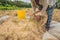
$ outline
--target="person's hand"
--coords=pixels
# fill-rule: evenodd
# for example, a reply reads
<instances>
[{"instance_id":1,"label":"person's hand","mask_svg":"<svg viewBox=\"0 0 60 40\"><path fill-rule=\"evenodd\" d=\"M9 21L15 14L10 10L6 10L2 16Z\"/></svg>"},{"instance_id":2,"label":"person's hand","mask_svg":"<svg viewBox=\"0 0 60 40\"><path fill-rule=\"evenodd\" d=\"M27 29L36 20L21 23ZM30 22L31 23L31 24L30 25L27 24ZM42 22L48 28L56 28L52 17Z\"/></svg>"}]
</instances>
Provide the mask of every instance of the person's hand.
<instances>
[{"instance_id":1,"label":"person's hand","mask_svg":"<svg viewBox=\"0 0 60 40\"><path fill-rule=\"evenodd\" d=\"M38 21L40 21L41 17L42 16L38 15L34 18Z\"/></svg>"},{"instance_id":2,"label":"person's hand","mask_svg":"<svg viewBox=\"0 0 60 40\"><path fill-rule=\"evenodd\" d=\"M43 13L38 12L40 13L36 13L35 16L36 20L39 21L40 21L42 14Z\"/></svg>"}]
</instances>

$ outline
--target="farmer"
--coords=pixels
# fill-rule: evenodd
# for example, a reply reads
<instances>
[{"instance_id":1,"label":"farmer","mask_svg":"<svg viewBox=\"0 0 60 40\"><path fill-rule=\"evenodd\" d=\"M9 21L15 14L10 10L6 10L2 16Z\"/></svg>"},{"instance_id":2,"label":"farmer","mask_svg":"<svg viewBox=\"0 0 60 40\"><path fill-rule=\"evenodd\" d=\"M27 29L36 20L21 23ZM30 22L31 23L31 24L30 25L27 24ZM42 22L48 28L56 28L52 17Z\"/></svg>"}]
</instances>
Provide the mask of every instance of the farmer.
<instances>
[{"instance_id":1,"label":"farmer","mask_svg":"<svg viewBox=\"0 0 60 40\"><path fill-rule=\"evenodd\" d=\"M49 30L50 26L51 18L52 20L53 11L55 7L55 5L57 1L58 0L31 0L32 7L33 11L34 14L36 10L36 6L40 11L41 12L36 15L36 16L40 15L38 14L43 15L44 11L46 11L48 16L48 19L45 27L46 27L47 30Z\"/></svg>"}]
</instances>

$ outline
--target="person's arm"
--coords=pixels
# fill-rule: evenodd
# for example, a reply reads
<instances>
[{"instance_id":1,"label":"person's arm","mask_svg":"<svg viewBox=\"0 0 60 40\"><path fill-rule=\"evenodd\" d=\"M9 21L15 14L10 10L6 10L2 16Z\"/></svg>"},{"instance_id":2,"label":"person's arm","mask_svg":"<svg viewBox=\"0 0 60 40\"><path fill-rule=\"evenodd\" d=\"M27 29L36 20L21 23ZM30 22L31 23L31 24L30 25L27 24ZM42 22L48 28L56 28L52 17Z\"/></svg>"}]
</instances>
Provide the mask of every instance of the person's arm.
<instances>
[{"instance_id":1,"label":"person's arm","mask_svg":"<svg viewBox=\"0 0 60 40\"><path fill-rule=\"evenodd\" d=\"M49 0L44 0L44 2L42 2L43 7L41 11L40 9L40 12L35 15L42 15L40 16L44 15L44 14L46 11L48 7L48 4ZM40 1L40 3L41 3L41 2Z\"/></svg>"},{"instance_id":2,"label":"person's arm","mask_svg":"<svg viewBox=\"0 0 60 40\"><path fill-rule=\"evenodd\" d=\"M44 4L42 10L40 12L42 13L46 11L48 7L48 0L47 0L42 4Z\"/></svg>"},{"instance_id":3,"label":"person's arm","mask_svg":"<svg viewBox=\"0 0 60 40\"><path fill-rule=\"evenodd\" d=\"M36 9L36 5L35 0L31 0L31 4L33 13L35 13Z\"/></svg>"}]
</instances>

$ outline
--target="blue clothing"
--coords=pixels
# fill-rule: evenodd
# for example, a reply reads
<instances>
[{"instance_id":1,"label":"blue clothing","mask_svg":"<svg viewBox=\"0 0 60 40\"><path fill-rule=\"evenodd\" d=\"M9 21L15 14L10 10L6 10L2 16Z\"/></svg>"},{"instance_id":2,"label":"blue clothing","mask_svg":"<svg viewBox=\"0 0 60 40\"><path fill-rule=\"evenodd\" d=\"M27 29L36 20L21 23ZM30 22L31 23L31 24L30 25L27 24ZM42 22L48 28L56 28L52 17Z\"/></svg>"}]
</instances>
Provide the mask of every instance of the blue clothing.
<instances>
[{"instance_id":1,"label":"blue clothing","mask_svg":"<svg viewBox=\"0 0 60 40\"><path fill-rule=\"evenodd\" d=\"M53 11L55 7L55 5L51 6L53 7L48 7L46 11L47 11L48 19L46 24L46 28L49 29L50 27L50 23L52 19Z\"/></svg>"}]
</instances>

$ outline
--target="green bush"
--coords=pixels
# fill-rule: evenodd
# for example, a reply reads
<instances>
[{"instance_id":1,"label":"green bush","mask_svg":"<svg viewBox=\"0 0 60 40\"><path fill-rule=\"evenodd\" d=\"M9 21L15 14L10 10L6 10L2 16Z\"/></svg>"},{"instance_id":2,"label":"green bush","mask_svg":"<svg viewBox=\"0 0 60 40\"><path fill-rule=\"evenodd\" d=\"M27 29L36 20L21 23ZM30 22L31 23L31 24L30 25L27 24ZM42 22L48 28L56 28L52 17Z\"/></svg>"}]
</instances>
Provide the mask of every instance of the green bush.
<instances>
[{"instance_id":1,"label":"green bush","mask_svg":"<svg viewBox=\"0 0 60 40\"><path fill-rule=\"evenodd\" d=\"M12 10L19 9L19 7L15 6L4 6L0 5L0 10Z\"/></svg>"},{"instance_id":2,"label":"green bush","mask_svg":"<svg viewBox=\"0 0 60 40\"><path fill-rule=\"evenodd\" d=\"M13 1L2 1L0 0L0 10L12 10L25 8L31 8L31 4L29 2L28 4L24 2L20 1L16 2L18 1L11 2Z\"/></svg>"}]
</instances>

